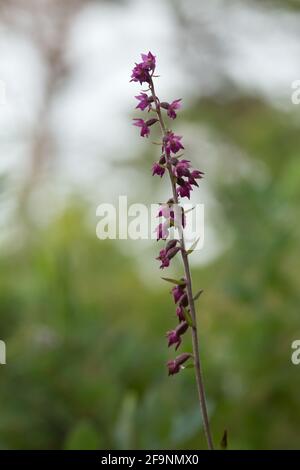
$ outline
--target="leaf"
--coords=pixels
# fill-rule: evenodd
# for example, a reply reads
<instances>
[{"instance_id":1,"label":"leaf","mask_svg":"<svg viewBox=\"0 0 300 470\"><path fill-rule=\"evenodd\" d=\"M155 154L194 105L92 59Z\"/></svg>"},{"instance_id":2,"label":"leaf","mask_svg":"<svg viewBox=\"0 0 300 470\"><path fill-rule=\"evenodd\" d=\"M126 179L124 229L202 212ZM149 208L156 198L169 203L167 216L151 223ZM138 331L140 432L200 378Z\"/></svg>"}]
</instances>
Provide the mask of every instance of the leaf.
<instances>
[{"instance_id":1,"label":"leaf","mask_svg":"<svg viewBox=\"0 0 300 470\"><path fill-rule=\"evenodd\" d=\"M180 280L176 279L162 277L160 278L168 282L178 285L185 285L185 281Z\"/></svg>"},{"instance_id":2,"label":"leaf","mask_svg":"<svg viewBox=\"0 0 300 470\"><path fill-rule=\"evenodd\" d=\"M203 289L200 289L195 295L193 298L194 301L197 300L204 291Z\"/></svg>"},{"instance_id":3,"label":"leaf","mask_svg":"<svg viewBox=\"0 0 300 470\"><path fill-rule=\"evenodd\" d=\"M227 430L224 430L223 436L221 440L220 445L223 450L226 450L228 446L228 435Z\"/></svg>"},{"instance_id":4,"label":"leaf","mask_svg":"<svg viewBox=\"0 0 300 470\"><path fill-rule=\"evenodd\" d=\"M189 326L192 327L194 326L192 318L188 310L186 309L184 309L184 313L185 319Z\"/></svg>"},{"instance_id":5,"label":"leaf","mask_svg":"<svg viewBox=\"0 0 300 470\"><path fill-rule=\"evenodd\" d=\"M183 370L184 369L189 369L194 368L194 364L192 363L189 364L185 366L181 366Z\"/></svg>"},{"instance_id":6,"label":"leaf","mask_svg":"<svg viewBox=\"0 0 300 470\"><path fill-rule=\"evenodd\" d=\"M188 250L186 252L187 254L191 254L193 252L197 245L200 239L200 237L198 237Z\"/></svg>"},{"instance_id":7,"label":"leaf","mask_svg":"<svg viewBox=\"0 0 300 470\"><path fill-rule=\"evenodd\" d=\"M119 416L117 420L115 431L115 437L117 448L121 450L125 449L125 450L134 448L135 424L136 420L137 408L138 401L135 392L127 392L122 402L120 411Z\"/></svg>"},{"instance_id":8,"label":"leaf","mask_svg":"<svg viewBox=\"0 0 300 470\"><path fill-rule=\"evenodd\" d=\"M71 431L68 435L65 442L64 448L67 450L96 450L101 448L101 439L93 425L90 421L80 421Z\"/></svg>"}]
</instances>

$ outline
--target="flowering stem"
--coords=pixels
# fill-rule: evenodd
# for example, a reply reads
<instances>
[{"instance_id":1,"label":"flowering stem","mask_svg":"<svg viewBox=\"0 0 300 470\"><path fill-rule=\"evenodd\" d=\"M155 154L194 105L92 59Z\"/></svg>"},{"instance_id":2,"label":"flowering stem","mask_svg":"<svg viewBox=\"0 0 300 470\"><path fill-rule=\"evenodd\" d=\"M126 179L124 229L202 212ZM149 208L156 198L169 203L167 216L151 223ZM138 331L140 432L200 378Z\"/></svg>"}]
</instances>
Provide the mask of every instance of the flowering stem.
<instances>
[{"instance_id":1,"label":"flowering stem","mask_svg":"<svg viewBox=\"0 0 300 470\"><path fill-rule=\"evenodd\" d=\"M200 357L196 315L195 304L193 296L191 275L188 257L188 254L185 248L185 244L182 227L180 230L180 236L181 254L185 272L187 292L192 321L192 338L195 372L199 401L207 443L209 449L213 450L214 447L209 422L202 369ZM159 100L156 95L153 81L151 77L149 83L149 88L151 92L157 116L161 129L163 139L167 136L167 130L161 112ZM174 202L177 206L178 202L178 198L176 190L176 185L173 177L171 164L167 155L167 167L170 179Z\"/></svg>"}]
</instances>

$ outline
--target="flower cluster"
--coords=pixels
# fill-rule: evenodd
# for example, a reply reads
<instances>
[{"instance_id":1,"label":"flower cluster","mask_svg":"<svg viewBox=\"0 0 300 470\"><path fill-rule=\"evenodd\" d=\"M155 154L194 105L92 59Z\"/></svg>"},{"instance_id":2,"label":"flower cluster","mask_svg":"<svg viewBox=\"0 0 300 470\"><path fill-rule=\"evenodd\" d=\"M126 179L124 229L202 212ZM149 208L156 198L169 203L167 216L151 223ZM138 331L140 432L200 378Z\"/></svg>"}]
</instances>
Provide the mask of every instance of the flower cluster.
<instances>
[{"instance_id":1,"label":"flower cluster","mask_svg":"<svg viewBox=\"0 0 300 470\"><path fill-rule=\"evenodd\" d=\"M160 101L154 91L153 79L156 66L156 57L150 52L141 55L142 61L136 64L132 71L131 82L146 83L148 88L135 97L138 101L137 110L157 113L155 117L147 120L140 118L134 118L134 125L140 128L140 136L149 137L152 126L159 122L163 133L161 145L161 155L158 161L152 165L152 174L162 177L167 172L174 183L174 197L165 204L161 204L158 215L161 219L156 229L156 239L166 241L165 246L160 250L159 255L156 259L160 262L160 269L168 268L172 259L182 250L181 241L176 239L167 241L170 235L170 228L175 227L181 231L185 226L185 217L184 210L178 204L180 198L189 197L194 186L198 186L198 180L204 176L202 171L192 169L190 161L182 158L184 147L182 143L182 136L176 135L171 129L167 129L163 121L162 115L165 111L167 116L173 120L177 117L177 113L181 106L181 99L176 99L172 102ZM186 282L183 278L172 291L174 301L176 305L176 313L179 322L175 329L167 332L168 347L175 345L176 351L181 344L182 337L191 324L186 286ZM168 362L169 376L178 373L182 367L183 363L192 356L187 353L183 353L175 359Z\"/></svg>"},{"instance_id":2,"label":"flower cluster","mask_svg":"<svg viewBox=\"0 0 300 470\"><path fill-rule=\"evenodd\" d=\"M197 179L203 178L203 172L198 170L192 170L189 160L180 160L181 155L175 155L185 148L182 143L182 137L175 134L170 130L165 131L162 143L162 154L159 161L154 163L152 169L152 174L162 177L164 175L167 168L171 171L175 179L177 195L182 198L186 197L189 198L194 186L198 186ZM152 111L161 113L161 110L166 110L168 118L175 119L177 116L176 112L181 108L181 99L176 99L170 103L160 101L153 91L152 80L156 65L156 57L150 52L147 54L141 54L142 62L136 64L132 72L131 81L143 83L147 82L149 89L145 91L150 92L150 94L143 92L135 97L138 101L136 108L142 111L148 110L148 112ZM140 118L134 118L134 125L141 128L140 135L147 138L150 134L150 127L159 121L156 117L145 121Z\"/></svg>"},{"instance_id":3,"label":"flower cluster","mask_svg":"<svg viewBox=\"0 0 300 470\"><path fill-rule=\"evenodd\" d=\"M175 345L175 350L177 350L180 345L182 340L181 338L183 334L187 331L190 325L190 321L191 317L190 315L188 297L186 291L186 281L183 277L175 286L171 291L176 308L176 314L178 318L178 325L172 330L167 332L168 346ZM180 368L179 366L178 371L176 367L174 373L179 372ZM170 363L169 361L168 367Z\"/></svg>"},{"instance_id":4,"label":"flower cluster","mask_svg":"<svg viewBox=\"0 0 300 470\"><path fill-rule=\"evenodd\" d=\"M178 325L172 330L167 332L166 337L167 335L168 345L169 347L175 344L175 349L176 351L181 344L183 338L181 338L188 329L190 325L190 317L188 297L186 291L186 281L183 277L175 286L171 291L176 308L176 314L178 318ZM174 360L168 361L167 365L169 371L169 375L177 374L181 369L184 362L189 359L193 355L187 353L183 353Z\"/></svg>"},{"instance_id":5,"label":"flower cluster","mask_svg":"<svg viewBox=\"0 0 300 470\"><path fill-rule=\"evenodd\" d=\"M158 216L160 220L156 230L157 240L164 240L165 246L160 250L159 255L156 259L160 262L160 269L168 268L172 259L180 252L185 272L185 278L177 279L163 278L164 280L175 284L171 292L174 300L178 322L177 326L166 333L168 347L175 346L176 351L181 345L183 336L189 329L192 335L193 355L187 352L181 354L167 362L167 366L169 375L175 375L188 366L183 365L192 357L195 372L199 401L208 448L214 448L209 422L205 394L204 385L198 348L198 339L195 304L194 303L202 291L194 296L192 290L191 276L188 256L193 249L186 250L184 237L185 215L183 208L179 204L180 200L185 197L189 199L192 191L198 186L198 182L203 176L203 172L192 168L190 161L183 158L184 147L182 141L182 136L176 135L166 124L164 118L165 114L172 120L176 119L178 111L181 107L181 99L176 99L171 102L161 101L156 94L153 79L158 75L154 75L156 67L156 57L150 52L147 54L141 54L142 62L136 63L132 71L131 81L146 85L139 95L135 96L138 102L136 108L143 112L154 112L156 117L145 120L141 118L134 118L134 125L140 128L140 137L149 137L152 126L159 122L161 133L161 152L159 160L152 165L152 174L162 178L167 172L172 190L172 198L165 203L160 205ZM178 239L171 239L170 230L173 226L178 232Z\"/></svg>"},{"instance_id":6,"label":"flower cluster","mask_svg":"<svg viewBox=\"0 0 300 470\"><path fill-rule=\"evenodd\" d=\"M147 54L141 54L142 60L142 62L136 64L133 70L132 69L131 81L138 82L141 84L145 82L150 83L150 81L152 77L155 70L156 64L156 59L154 55L150 52Z\"/></svg>"}]
</instances>

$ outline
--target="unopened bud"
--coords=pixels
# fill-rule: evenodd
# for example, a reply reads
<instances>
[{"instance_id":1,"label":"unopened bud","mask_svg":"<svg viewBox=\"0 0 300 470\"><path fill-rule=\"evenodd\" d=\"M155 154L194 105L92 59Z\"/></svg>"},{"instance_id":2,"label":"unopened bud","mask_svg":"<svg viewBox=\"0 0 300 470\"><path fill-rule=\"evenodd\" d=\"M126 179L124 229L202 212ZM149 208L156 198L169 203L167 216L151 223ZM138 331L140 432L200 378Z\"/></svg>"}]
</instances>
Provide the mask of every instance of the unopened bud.
<instances>
[{"instance_id":1,"label":"unopened bud","mask_svg":"<svg viewBox=\"0 0 300 470\"><path fill-rule=\"evenodd\" d=\"M170 261L175 255L176 257L176 255L180 249L179 247L174 247L168 251L167 253L167 257Z\"/></svg>"},{"instance_id":2,"label":"unopened bud","mask_svg":"<svg viewBox=\"0 0 300 470\"><path fill-rule=\"evenodd\" d=\"M160 104L160 108L161 107L164 109L168 110L170 105L169 103L165 102L161 102Z\"/></svg>"},{"instance_id":3,"label":"unopened bud","mask_svg":"<svg viewBox=\"0 0 300 470\"><path fill-rule=\"evenodd\" d=\"M178 241L179 240L170 240L166 245L165 249L166 251L170 250L174 247L175 247Z\"/></svg>"},{"instance_id":4,"label":"unopened bud","mask_svg":"<svg viewBox=\"0 0 300 470\"><path fill-rule=\"evenodd\" d=\"M149 127L156 123L158 120L159 119L153 118L151 119L150 119L146 121L146 125Z\"/></svg>"},{"instance_id":5,"label":"unopened bud","mask_svg":"<svg viewBox=\"0 0 300 470\"><path fill-rule=\"evenodd\" d=\"M180 300L179 304L184 307L186 307L188 304L188 297L186 293L180 298Z\"/></svg>"},{"instance_id":6,"label":"unopened bud","mask_svg":"<svg viewBox=\"0 0 300 470\"><path fill-rule=\"evenodd\" d=\"M175 331L180 336L184 334L187 330L189 326L187 322L185 321L181 322L177 327Z\"/></svg>"}]
</instances>

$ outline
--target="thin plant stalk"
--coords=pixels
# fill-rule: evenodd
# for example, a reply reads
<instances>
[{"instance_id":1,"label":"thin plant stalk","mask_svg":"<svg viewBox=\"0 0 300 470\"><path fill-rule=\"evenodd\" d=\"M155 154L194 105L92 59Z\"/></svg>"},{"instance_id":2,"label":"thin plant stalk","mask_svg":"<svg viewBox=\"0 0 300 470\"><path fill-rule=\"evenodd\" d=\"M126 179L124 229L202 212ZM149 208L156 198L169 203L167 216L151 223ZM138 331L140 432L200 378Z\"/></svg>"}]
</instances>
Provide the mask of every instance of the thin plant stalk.
<instances>
[{"instance_id":1,"label":"thin plant stalk","mask_svg":"<svg viewBox=\"0 0 300 470\"><path fill-rule=\"evenodd\" d=\"M180 229L180 236L181 254L185 272L187 289L187 293L192 320L192 339L195 374L200 408L200 409L203 420L203 424L208 447L210 450L214 450L212 435L208 416L207 405L204 382L200 356L197 322L194 297L193 295L191 274L189 265L188 254L185 248L185 243L182 229ZM156 95L152 78L150 79L149 86L155 106L155 110L159 121L163 139L165 137L167 132L162 115L158 99ZM167 155L167 166L173 195L174 203L178 205L178 198L172 172L171 165L169 161L169 157Z\"/></svg>"}]
</instances>

